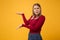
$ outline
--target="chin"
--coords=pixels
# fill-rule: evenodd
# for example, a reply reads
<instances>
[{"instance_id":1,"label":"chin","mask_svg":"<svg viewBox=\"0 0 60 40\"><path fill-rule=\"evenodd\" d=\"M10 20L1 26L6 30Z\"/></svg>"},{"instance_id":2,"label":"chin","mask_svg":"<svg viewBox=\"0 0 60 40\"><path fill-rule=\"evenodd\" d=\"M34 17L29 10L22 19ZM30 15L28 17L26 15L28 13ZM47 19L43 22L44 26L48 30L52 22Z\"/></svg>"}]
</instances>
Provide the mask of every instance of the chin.
<instances>
[{"instance_id":1,"label":"chin","mask_svg":"<svg viewBox=\"0 0 60 40\"><path fill-rule=\"evenodd\" d=\"M36 15L38 15L37 13Z\"/></svg>"}]
</instances>

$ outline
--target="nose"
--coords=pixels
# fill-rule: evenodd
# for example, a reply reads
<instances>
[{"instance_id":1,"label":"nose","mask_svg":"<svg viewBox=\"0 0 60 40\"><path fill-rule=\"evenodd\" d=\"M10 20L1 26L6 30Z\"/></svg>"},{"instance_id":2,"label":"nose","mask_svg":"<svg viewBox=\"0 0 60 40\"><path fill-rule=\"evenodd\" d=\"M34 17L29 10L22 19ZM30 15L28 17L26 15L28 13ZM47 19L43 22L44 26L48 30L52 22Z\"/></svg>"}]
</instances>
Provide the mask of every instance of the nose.
<instances>
[{"instance_id":1,"label":"nose","mask_svg":"<svg viewBox=\"0 0 60 40\"><path fill-rule=\"evenodd\" d=\"M36 11L38 11L37 8Z\"/></svg>"}]
</instances>

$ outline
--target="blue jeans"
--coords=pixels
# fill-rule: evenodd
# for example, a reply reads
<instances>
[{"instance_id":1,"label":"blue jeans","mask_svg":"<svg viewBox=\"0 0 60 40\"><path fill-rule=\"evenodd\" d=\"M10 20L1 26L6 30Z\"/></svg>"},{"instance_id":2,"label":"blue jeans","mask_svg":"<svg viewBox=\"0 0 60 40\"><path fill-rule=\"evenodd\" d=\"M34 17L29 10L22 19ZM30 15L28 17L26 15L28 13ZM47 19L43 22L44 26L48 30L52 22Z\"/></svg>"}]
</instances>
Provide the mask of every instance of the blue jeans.
<instances>
[{"instance_id":1,"label":"blue jeans","mask_svg":"<svg viewBox=\"0 0 60 40\"><path fill-rule=\"evenodd\" d=\"M42 40L42 38L40 34L38 33L29 33L28 38L28 40Z\"/></svg>"}]
</instances>

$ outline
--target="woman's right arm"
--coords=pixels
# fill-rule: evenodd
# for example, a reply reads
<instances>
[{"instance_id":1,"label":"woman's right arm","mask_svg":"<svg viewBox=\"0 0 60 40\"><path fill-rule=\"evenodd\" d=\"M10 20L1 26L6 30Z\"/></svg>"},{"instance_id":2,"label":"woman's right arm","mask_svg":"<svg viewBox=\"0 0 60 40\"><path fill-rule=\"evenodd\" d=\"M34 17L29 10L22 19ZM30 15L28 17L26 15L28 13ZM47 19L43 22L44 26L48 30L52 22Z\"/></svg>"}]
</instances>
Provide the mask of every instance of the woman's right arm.
<instances>
[{"instance_id":1,"label":"woman's right arm","mask_svg":"<svg viewBox=\"0 0 60 40\"><path fill-rule=\"evenodd\" d=\"M22 15L23 20L26 25L28 25L30 20L31 18L31 16L29 20L27 20L24 14L25 13L19 12L17 12L18 15Z\"/></svg>"},{"instance_id":2,"label":"woman's right arm","mask_svg":"<svg viewBox=\"0 0 60 40\"><path fill-rule=\"evenodd\" d=\"M28 25L30 20L32 16L27 20L24 14L22 14L22 17L25 24Z\"/></svg>"}]
</instances>

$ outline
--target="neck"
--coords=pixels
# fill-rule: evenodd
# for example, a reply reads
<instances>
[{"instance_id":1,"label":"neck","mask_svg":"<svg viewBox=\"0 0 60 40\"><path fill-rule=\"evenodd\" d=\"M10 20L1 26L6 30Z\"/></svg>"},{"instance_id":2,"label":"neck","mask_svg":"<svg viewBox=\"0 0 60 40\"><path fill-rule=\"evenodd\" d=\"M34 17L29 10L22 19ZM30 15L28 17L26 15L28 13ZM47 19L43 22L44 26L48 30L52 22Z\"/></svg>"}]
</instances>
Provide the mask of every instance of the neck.
<instances>
[{"instance_id":1,"label":"neck","mask_svg":"<svg viewBox=\"0 0 60 40\"><path fill-rule=\"evenodd\" d=\"M41 16L41 14L39 15L35 15L35 17L37 17Z\"/></svg>"},{"instance_id":2,"label":"neck","mask_svg":"<svg viewBox=\"0 0 60 40\"><path fill-rule=\"evenodd\" d=\"M33 18L37 19L42 15L37 16L39 15L37 15Z\"/></svg>"}]
</instances>

